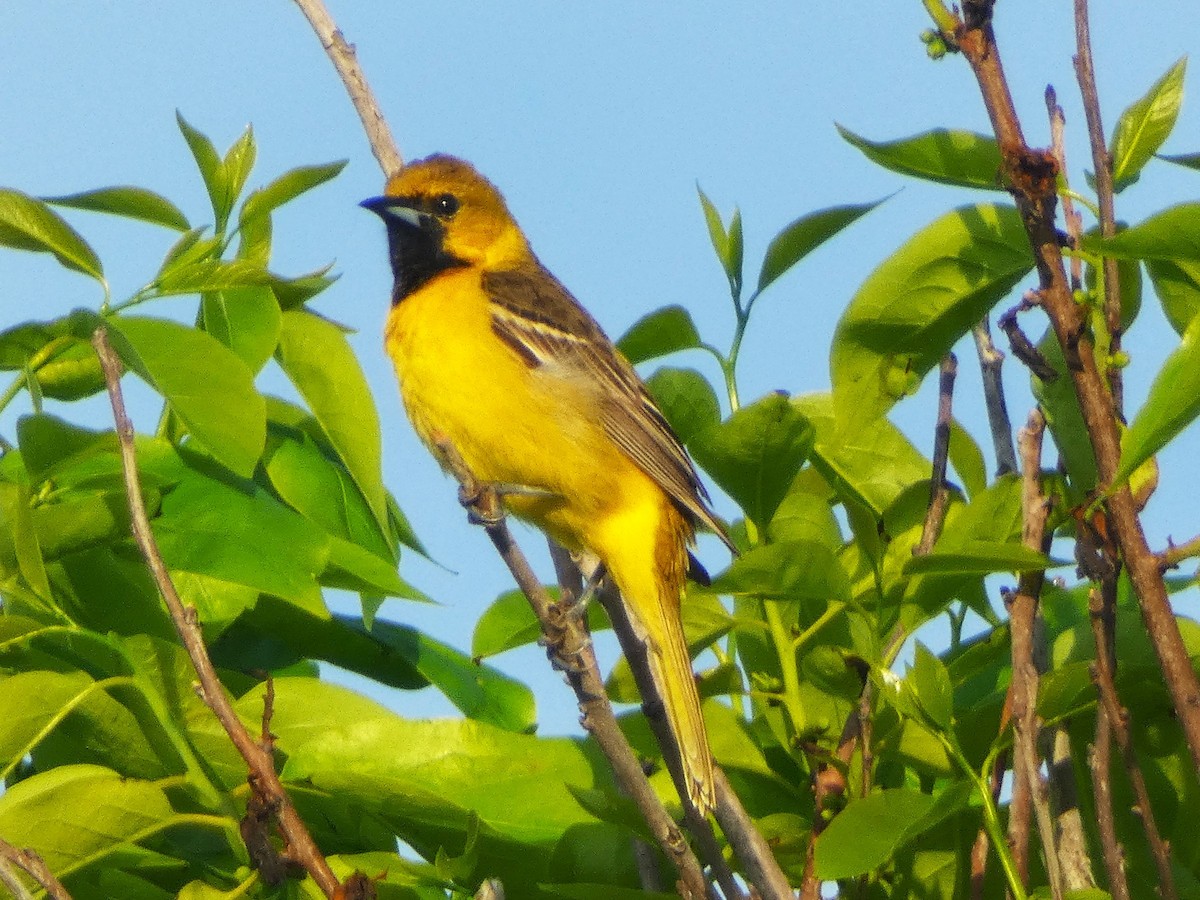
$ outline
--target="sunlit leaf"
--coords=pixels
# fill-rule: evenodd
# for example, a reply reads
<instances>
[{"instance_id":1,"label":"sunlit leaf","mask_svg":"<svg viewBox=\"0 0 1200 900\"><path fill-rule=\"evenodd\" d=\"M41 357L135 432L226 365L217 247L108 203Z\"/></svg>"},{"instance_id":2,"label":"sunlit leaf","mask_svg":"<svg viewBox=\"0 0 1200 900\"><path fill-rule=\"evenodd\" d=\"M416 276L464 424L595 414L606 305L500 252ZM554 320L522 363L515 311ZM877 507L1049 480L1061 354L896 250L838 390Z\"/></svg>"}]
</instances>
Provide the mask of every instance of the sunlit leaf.
<instances>
[{"instance_id":1,"label":"sunlit leaf","mask_svg":"<svg viewBox=\"0 0 1200 900\"><path fill-rule=\"evenodd\" d=\"M1000 175L1002 161L998 144L993 137L967 131L938 129L890 142L872 142L839 125L838 130L842 137L879 165L902 174L949 185L990 190L1004 190Z\"/></svg>"},{"instance_id":2,"label":"sunlit leaf","mask_svg":"<svg viewBox=\"0 0 1200 900\"><path fill-rule=\"evenodd\" d=\"M1020 544L980 540L954 541L953 546L941 551L937 546L930 553L913 557L903 565L905 574L937 573L948 574L987 574L995 572L1012 572L1035 571L1065 564Z\"/></svg>"},{"instance_id":3,"label":"sunlit leaf","mask_svg":"<svg viewBox=\"0 0 1200 900\"><path fill-rule=\"evenodd\" d=\"M1200 260L1162 260L1146 260L1145 267L1155 291L1159 298L1165 315L1172 328L1181 336L1186 332L1188 326L1200 311Z\"/></svg>"},{"instance_id":4,"label":"sunlit leaf","mask_svg":"<svg viewBox=\"0 0 1200 900\"><path fill-rule=\"evenodd\" d=\"M1122 113L1116 124L1110 146L1113 172L1114 188L1119 191L1134 179L1166 139L1175 125L1183 95L1183 83L1186 66L1186 57L1176 62L1149 90L1146 94Z\"/></svg>"},{"instance_id":5,"label":"sunlit leaf","mask_svg":"<svg viewBox=\"0 0 1200 900\"><path fill-rule=\"evenodd\" d=\"M346 160L326 164L298 167L281 175L265 187L251 193L243 205L239 217L242 229L252 219L266 215L304 193L337 176L345 168Z\"/></svg>"},{"instance_id":6,"label":"sunlit leaf","mask_svg":"<svg viewBox=\"0 0 1200 900\"><path fill-rule=\"evenodd\" d=\"M977 205L954 210L918 232L866 279L844 312L835 332L831 357L833 391L839 416L860 421L879 416L914 388L956 342L1025 276L1034 263L1019 213L1013 206Z\"/></svg>"},{"instance_id":7,"label":"sunlit leaf","mask_svg":"<svg viewBox=\"0 0 1200 900\"><path fill-rule=\"evenodd\" d=\"M765 254L759 277L757 291L762 291L812 251L884 201L880 200L872 203L834 207L805 215L792 222L773 238Z\"/></svg>"},{"instance_id":8,"label":"sunlit leaf","mask_svg":"<svg viewBox=\"0 0 1200 900\"><path fill-rule=\"evenodd\" d=\"M904 841L912 822L924 816L933 806L933 797L908 788L894 788L880 791L850 802L829 824L816 841L816 873L819 878L830 881L852 877L869 872L885 863Z\"/></svg>"},{"instance_id":9,"label":"sunlit leaf","mask_svg":"<svg viewBox=\"0 0 1200 900\"><path fill-rule=\"evenodd\" d=\"M265 402L255 388L251 371L239 357L213 337L201 331L167 320L120 315L109 320L114 345L125 363L163 396L194 438L216 459L238 474L247 477L252 473L264 448L266 432Z\"/></svg>"},{"instance_id":10,"label":"sunlit leaf","mask_svg":"<svg viewBox=\"0 0 1200 900\"><path fill-rule=\"evenodd\" d=\"M1097 235L1085 235L1081 242L1083 249L1092 253L1124 259L1161 260L1178 262L1184 260L1200 261L1200 203L1192 202L1170 207L1135 225L1121 231L1109 238L1102 238Z\"/></svg>"},{"instance_id":11,"label":"sunlit leaf","mask_svg":"<svg viewBox=\"0 0 1200 900\"><path fill-rule=\"evenodd\" d=\"M1120 461L1112 486L1120 486L1144 462L1159 451L1191 424L1200 413L1200 316L1192 320L1183 336L1181 344L1167 359L1152 384L1146 400L1123 435Z\"/></svg>"},{"instance_id":12,"label":"sunlit leaf","mask_svg":"<svg viewBox=\"0 0 1200 900\"><path fill-rule=\"evenodd\" d=\"M707 379L694 369L662 367L646 380L646 385L674 432L685 445L689 445L693 438L720 422L720 406L715 393Z\"/></svg>"},{"instance_id":13,"label":"sunlit leaf","mask_svg":"<svg viewBox=\"0 0 1200 900\"><path fill-rule=\"evenodd\" d=\"M682 350L699 347L701 340L690 314L683 307L675 305L662 308L651 313L634 323L618 341L617 346L630 362L636 364Z\"/></svg>"},{"instance_id":14,"label":"sunlit leaf","mask_svg":"<svg viewBox=\"0 0 1200 900\"><path fill-rule=\"evenodd\" d=\"M185 215L168 199L150 190L131 186L117 186L92 190L69 195L43 198L46 203L125 217L158 225L174 230L184 232L191 227Z\"/></svg>"},{"instance_id":15,"label":"sunlit leaf","mask_svg":"<svg viewBox=\"0 0 1200 900\"><path fill-rule=\"evenodd\" d=\"M43 202L18 191L0 188L0 245L22 250L51 253L63 266L90 276L102 283L104 279L102 265L92 249L77 232Z\"/></svg>"}]
</instances>

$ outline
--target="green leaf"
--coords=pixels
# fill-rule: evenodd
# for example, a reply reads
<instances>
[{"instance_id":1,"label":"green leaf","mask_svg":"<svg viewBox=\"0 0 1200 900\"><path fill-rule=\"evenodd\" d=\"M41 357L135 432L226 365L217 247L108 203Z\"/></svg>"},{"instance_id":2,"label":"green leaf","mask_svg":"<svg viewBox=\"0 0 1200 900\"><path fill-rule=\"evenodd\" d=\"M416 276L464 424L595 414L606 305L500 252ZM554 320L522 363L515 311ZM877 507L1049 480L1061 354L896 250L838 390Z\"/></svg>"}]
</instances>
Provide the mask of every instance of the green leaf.
<instances>
[{"instance_id":1,"label":"green leaf","mask_svg":"<svg viewBox=\"0 0 1200 900\"><path fill-rule=\"evenodd\" d=\"M1193 319L1183 336L1181 344L1167 359L1151 386L1146 400L1123 435L1120 461L1110 491L1122 485L1140 465L1153 456L1192 423L1200 412L1200 316Z\"/></svg>"},{"instance_id":2,"label":"green leaf","mask_svg":"<svg viewBox=\"0 0 1200 900\"><path fill-rule=\"evenodd\" d=\"M93 865L103 866L105 858L126 841L135 840L144 833L166 826L175 815L162 789L149 782L121 777L118 773L100 766L80 764L61 766L10 786L0 800L0 833L15 846L34 848L53 872L59 875Z\"/></svg>"},{"instance_id":3,"label":"green leaf","mask_svg":"<svg viewBox=\"0 0 1200 900\"><path fill-rule=\"evenodd\" d=\"M162 395L196 441L218 461L243 478L251 475L263 451L266 433L265 401L255 388L252 372L239 357L209 334L171 321L122 315L108 319L115 346L125 364Z\"/></svg>"},{"instance_id":4,"label":"green leaf","mask_svg":"<svg viewBox=\"0 0 1200 900\"><path fill-rule=\"evenodd\" d=\"M736 208L728 231L726 230L719 213L704 192L697 186L697 190L704 214L713 248L729 282L732 295L736 298L740 296L742 277L743 245L740 213Z\"/></svg>"},{"instance_id":5,"label":"green leaf","mask_svg":"<svg viewBox=\"0 0 1200 900\"><path fill-rule=\"evenodd\" d=\"M159 225L177 231L185 232L191 227L185 215L168 199L150 190L131 186L117 186L87 191L69 195L43 198L45 203L120 216Z\"/></svg>"},{"instance_id":6,"label":"green leaf","mask_svg":"<svg viewBox=\"0 0 1200 900\"><path fill-rule=\"evenodd\" d=\"M219 291L250 286L268 285L273 278L260 262L246 259L226 260L210 256L202 259L173 261L161 270L154 283L154 287L160 296L181 295Z\"/></svg>"},{"instance_id":7,"label":"green leaf","mask_svg":"<svg viewBox=\"0 0 1200 900\"><path fill-rule=\"evenodd\" d=\"M539 623L523 593L517 589L502 594L486 608L477 621L472 638L471 653L477 659L490 657L514 648L534 643L542 637L542 631ZM587 611L589 629L593 632L607 629L610 625L599 603L591 603ZM560 595L556 586L546 586L550 596L557 600Z\"/></svg>"},{"instance_id":8,"label":"green leaf","mask_svg":"<svg viewBox=\"0 0 1200 900\"><path fill-rule=\"evenodd\" d=\"M266 461L266 470L271 483L282 499L299 512L331 534L360 546L382 560L394 570L396 555L391 544L347 470L328 458L308 434L280 439Z\"/></svg>"},{"instance_id":9,"label":"green leaf","mask_svg":"<svg viewBox=\"0 0 1200 900\"><path fill-rule=\"evenodd\" d=\"M816 841L816 874L819 879L830 881L852 877L869 872L883 865L902 844L912 822L927 814L935 802L931 796L906 788L884 790L850 802L829 824Z\"/></svg>"},{"instance_id":10,"label":"green leaf","mask_svg":"<svg viewBox=\"0 0 1200 900\"><path fill-rule=\"evenodd\" d=\"M754 547L733 561L729 569L714 579L709 588L713 593L757 596L777 600L795 600L804 599L849 601L851 597L850 580L831 548L813 541L790 541Z\"/></svg>"},{"instance_id":11,"label":"green leaf","mask_svg":"<svg viewBox=\"0 0 1200 900\"><path fill-rule=\"evenodd\" d=\"M956 419L952 419L950 425L950 435L948 447L949 461L960 479L968 495L973 497L985 490L987 486L986 462L978 445L971 436Z\"/></svg>"},{"instance_id":12,"label":"green leaf","mask_svg":"<svg viewBox=\"0 0 1200 900\"><path fill-rule=\"evenodd\" d=\"M770 243L765 254L758 281L757 291L761 292L795 265L809 253L884 201L880 200L872 203L840 206L814 212L796 219L777 234Z\"/></svg>"},{"instance_id":13,"label":"green leaf","mask_svg":"<svg viewBox=\"0 0 1200 900\"><path fill-rule=\"evenodd\" d=\"M223 231L233 205L240 194L253 167L256 156L256 148L253 135L253 127L248 125L242 134L230 147L222 162L227 188L226 206L218 216L219 230Z\"/></svg>"},{"instance_id":14,"label":"green leaf","mask_svg":"<svg viewBox=\"0 0 1200 900\"><path fill-rule=\"evenodd\" d=\"M1145 267L1168 321L1181 337L1200 309L1200 260L1163 260L1146 260Z\"/></svg>"},{"instance_id":15,"label":"green leaf","mask_svg":"<svg viewBox=\"0 0 1200 900\"><path fill-rule=\"evenodd\" d=\"M279 306L269 288L262 284L240 287L231 287L222 291L204 294L201 307L205 332L211 334L237 354L252 372L257 373L273 355L278 344L282 321Z\"/></svg>"},{"instance_id":16,"label":"green leaf","mask_svg":"<svg viewBox=\"0 0 1200 900\"><path fill-rule=\"evenodd\" d=\"M936 545L931 553L913 557L904 564L903 571L906 575L934 573L945 574L989 574L995 572L1013 572L1036 571L1067 564L1020 544L981 540L954 541L954 546L943 550Z\"/></svg>"},{"instance_id":17,"label":"green leaf","mask_svg":"<svg viewBox=\"0 0 1200 900\"><path fill-rule=\"evenodd\" d=\"M720 422L720 406L715 393L707 379L695 369L661 367L646 380L646 386L666 419L681 442L689 446L695 437Z\"/></svg>"},{"instance_id":18,"label":"green leaf","mask_svg":"<svg viewBox=\"0 0 1200 900\"><path fill-rule=\"evenodd\" d=\"M248 493L215 480L193 472L163 498L161 515L151 522L167 567L255 588L280 597L319 615L327 615L316 581L329 559L329 538L322 530L277 501L261 489Z\"/></svg>"},{"instance_id":19,"label":"green leaf","mask_svg":"<svg viewBox=\"0 0 1200 900\"><path fill-rule=\"evenodd\" d=\"M56 725L73 705L94 686L94 681L83 672L26 671L0 679L0 745L0 768L7 774Z\"/></svg>"},{"instance_id":20,"label":"green leaf","mask_svg":"<svg viewBox=\"0 0 1200 900\"><path fill-rule=\"evenodd\" d=\"M1191 153L1193 154L1171 155L1164 155L1160 154L1159 158L1178 165L1196 170L1200 170L1200 153Z\"/></svg>"},{"instance_id":21,"label":"green leaf","mask_svg":"<svg viewBox=\"0 0 1200 900\"><path fill-rule=\"evenodd\" d=\"M15 249L52 253L61 265L90 276L103 283L104 279L102 266L94 251L77 232L43 202L16 190L0 188L0 245Z\"/></svg>"},{"instance_id":22,"label":"green leaf","mask_svg":"<svg viewBox=\"0 0 1200 900\"><path fill-rule=\"evenodd\" d=\"M1175 125L1183 95L1183 84L1187 61L1185 56L1177 62L1154 84L1145 95L1122 113L1115 127L1110 147L1115 191L1119 191L1133 181L1169 135Z\"/></svg>"},{"instance_id":23,"label":"green leaf","mask_svg":"<svg viewBox=\"0 0 1200 900\"><path fill-rule=\"evenodd\" d=\"M993 137L962 130L935 129L911 137L889 142L872 142L837 124L838 131L844 139L877 164L902 174L947 185L990 190L1004 190L1000 175L1002 160L998 144Z\"/></svg>"},{"instance_id":24,"label":"green leaf","mask_svg":"<svg viewBox=\"0 0 1200 900\"><path fill-rule=\"evenodd\" d=\"M682 350L696 348L702 343L690 314L682 306L672 305L652 312L635 323L617 342L617 347L631 363L636 364Z\"/></svg>"},{"instance_id":25,"label":"green leaf","mask_svg":"<svg viewBox=\"0 0 1200 900\"><path fill-rule=\"evenodd\" d=\"M918 641L915 648L914 662L906 680L921 708L933 723L944 732L950 729L953 716L953 692L948 672L941 660Z\"/></svg>"},{"instance_id":26,"label":"green leaf","mask_svg":"<svg viewBox=\"0 0 1200 900\"><path fill-rule=\"evenodd\" d=\"M277 356L279 363L308 405L364 497L382 530L388 530L387 505L381 470L381 432L378 415L364 374L344 334L336 325L305 310L287 310L284 314Z\"/></svg>"},{"instance_id":27,"label":"green leaf","mask_svg":"<svg viewBox=\"0 0 1200 900\"><path fill-rule=\"evenodd\" d=\"M785 396L770 394L751 405L738 410L726 421L711 427L696 438L690 448L698 462L758 526L765 528L788 490L798 470L812 449L815 432L811 423Z\"/></svg>"},{"instance_id":28,"label":"green leaf","mask_svg":"<svg viewBox=\"0 0 1200 900\"><path fill-rule=\"evenodd\" d=\"M1032 269L1033 260L1018 211L1009 205L976 205L956 209L919 231L868 277L845 310L835 333L831 357L833 391L839 416L860 422L880 416L904 395L913 391L919 379L934 367L951 347Z\"/></svg>"},{"instance_id":29,"label":"green leaf","mask_svg":"<svg viewBox=\"0 0 1200 900\"><path fill-rule=\"evenodd\" d=\"M178 110L176 116L178 126L192 153L205 186L211 203L217 232L223 232L233 201L229 194L228 174L211 140L188 123Z\"/></svg>"},{"instance_id":30,"label":"green leaf","mask_svg":"<svg viewBox=\"0 0 1200 900\"><path fill-rule=\"evenodd\" d=\"M1200 203L1192 202L1170 207L1138 224L1121 231L1109 238L1103 238L1095 234L1084 235L1081 241L1081 248L1088 252L1121 259L1162 260L1178 262L1183 260L1200 261Z\"/></svg>"},{"instance_id":31,"label":"green leaf","mask_svg":"<svg viewBox=\"0 0 1200 900\"><path fill-rule=\"evenodd\" d=\"M840 497L857 503L872 512L877 519L911 486L929 478L932 463L921 455L903 433L885 417L861 424L835 418L833 398L827 393L797 397L793 402L816 426L816 439L811 457L812 464L825 478Z\"/></svg>"},{"instance_id":32,"label":"green leaf","mask_svg":"<svg viewBox=\"0 0 1200 900\"><path fill-rule=\"evenodd\" d=\"M241 227L245 227L247 222L258 217L268 215L273 211L304 193L337 176L347 164L345 160L325 164L297 167L278 177L265 187L251 193L243 204L239 217Z\"/></svg>"}]
</instances>

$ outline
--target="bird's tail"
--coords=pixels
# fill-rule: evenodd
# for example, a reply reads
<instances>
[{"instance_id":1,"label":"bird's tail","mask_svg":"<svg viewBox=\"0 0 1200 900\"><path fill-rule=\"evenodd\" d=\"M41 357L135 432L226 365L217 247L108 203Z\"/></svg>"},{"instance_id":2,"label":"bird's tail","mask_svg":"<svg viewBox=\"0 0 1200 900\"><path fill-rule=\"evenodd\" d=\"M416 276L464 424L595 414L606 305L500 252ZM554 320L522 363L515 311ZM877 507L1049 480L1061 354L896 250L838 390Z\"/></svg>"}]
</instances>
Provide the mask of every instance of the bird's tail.
<instances>
[{"instance_id":1,"label":"bird's tail","mask_svg":"<svg viewBox=\"0 0 1200 900\"><path fill-rule=\"evenodd\" d=\"M713 761L701 710L699 696L680 617L680 607L687 568L686 542L688 533L686 523L681 516L660 532L651 578L622 578L620 572L612 572L621 591L635 633L644 643L651 675L665 708L667 719L678 744L686 790L692 803L703 816L715 809ZM672 507L670 513L678 515Z\"/></svg>"}]
</instances>

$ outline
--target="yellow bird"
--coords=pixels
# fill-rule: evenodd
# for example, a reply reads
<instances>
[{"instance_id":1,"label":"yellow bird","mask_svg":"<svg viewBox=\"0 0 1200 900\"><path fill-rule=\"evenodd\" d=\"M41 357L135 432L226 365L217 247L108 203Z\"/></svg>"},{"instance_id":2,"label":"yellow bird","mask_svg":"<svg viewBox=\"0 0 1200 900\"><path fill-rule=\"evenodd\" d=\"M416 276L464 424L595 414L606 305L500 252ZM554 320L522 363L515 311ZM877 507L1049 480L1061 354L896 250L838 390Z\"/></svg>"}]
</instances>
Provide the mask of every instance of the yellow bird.
<instances>
[{"instance_id":1,"label":"yellow bird","mask_svg":"<svg viewBox=\"0 0 1200 900\"><path fill-rule=\"evenodd\" d=\"M633 369L581 305L538 260L498 190L466 162L443 154L408 164L388 181L384 195L362 203L386 222L394 284L385 345L395 366L406 410L419 436L436 453L437 440L448 440L480 481L533 487L536 493L506 495L505 504L513 514L538 526L567 549L595 554L619 589L638 637L645 643L652 672L680 750L688 795L702 815L714 809L713 765L679 612L696 524L703 523L733 547L707 504L707 495L688 456Z\"/></svg>"}]
</instances>

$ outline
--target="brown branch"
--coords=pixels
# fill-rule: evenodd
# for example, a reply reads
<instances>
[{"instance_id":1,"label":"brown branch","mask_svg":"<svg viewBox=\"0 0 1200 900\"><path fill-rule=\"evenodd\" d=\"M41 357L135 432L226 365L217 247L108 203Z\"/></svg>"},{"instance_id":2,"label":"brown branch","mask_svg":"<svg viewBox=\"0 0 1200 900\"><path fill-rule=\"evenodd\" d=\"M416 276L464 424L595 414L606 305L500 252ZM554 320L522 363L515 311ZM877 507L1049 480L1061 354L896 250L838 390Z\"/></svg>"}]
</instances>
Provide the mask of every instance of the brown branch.
<instances>
[{"instance_id":1,"label":"brown branch","mask_svg":"<svg viewBox=\"0 0 1200 900\"><path fill-rule=\"evenodd\" d=\"M684 809L693 813L687 824L700 845L705 859L711 866L728 898L742 898L742 892L723 858L707 820L697 815L688 800L676 738L669 728L654 733L664 751L664 758L671 761L669 767ZM570 553L553 541L547 539L550 553L562 594L561 606L567 610L581 595L583 584L580 567ZM598 587L598 596L612 619L616 608L621 609L620 620L612 623L622 647L630 640L641 646L624 616L624 607L618 594L606 582ZM630 666L636 672L649 670L643 653L639 659L629 658ZM643 702L648 710L659 700L656 692L642 696L651 698ZM599 561L588 560L594 564L587 566L589 578L595 577ZM654 690L652 681L647 675L646 686L638 680L639 690ZM650 789L643 768L641 781ZM602 685L602 696L608 709L607 694ZM586 630L586 619L581 614L582 625ZM596 678L601 678L597 665ZM623 783L620 788L625 792Z\"/></svg>"},{"instance_id":2,"label":"brown branch","mask_svg":"<svg viewBox=\"0 0 1200 900\"><path fill-rule=\"evenodd\" d=\"M1070 735L1064 723L1048 729L1048 746L1044 754L1049 760L1047 781L1054 811L1058 858L1062 874L1063 888L1067 893L1096 887L1082 817L1078 803L1078 795Z\"/></svg>"},{"instance_id":3,"label":"brown branch","mask_svg":"<svg viewBox=\"0 0 1200 900\"><path fill-rule=\"evenodd\" d=\"M570 603L555 603L545 590L507 528L500 499L494 487L479 482L448 439L435 442L441 459L460 484L462 501L468 508L472 521L482 525L540 622L551 660L561 665L565 677L576 695L583 726L594 738L611 765L617 785L634 801L660 847L681 875L678 889L685 900L704 900L708 885L694 853L652 789L634 753L617 724L600 672L584 617L570 610Z\"/></svg>"},{"instance_id":4,"label":"brown branch","mask_svg":"<svg viewBox=\"0 0 1200 900\"><path fill-rule=\"evenodd\" d=\"M403 160L377 101L358 62L354 47L348 43L321 0L295 0L309 22L338 73L360 118L373 153L384 172L389 177L402 167Z\"/></svg>"},{"instance_id":5,"label":"brown branch","mask_svg":"<svg viewBox=\"0 0 1200 900\"><path fill-rule=\"evenodd\" d=\"M1099 209L1100 232L1103 237L1112 237L1116 232L1112 160L1105 141L1092 56L1087 0L1074 0L1074 9L1077 51L1074 63L1087 123ZM1105 319L1110 338L1110 355L1120 349L1122 332L1120 287L1117 259L1105 256L1103 263L1105 298ZM1123 381L1121 368L1109 365L1106 374L1111 388L1114 410L1120 417L1123 407Z\"/></svg>"},{"instance_id":6,"label":"brown branch","mask_svg":"<svg viewBox=\"0 0 1200 900\"><path fill-rule=\"evenodd\" d=\"M209 658L193 607L185 607L174 586L159 551L148 520L138 475L133 427L126 411L120 386L121 364L108 339L106 329L102 324L91 337L104 373L119 442L133 536L166 604L169 614L198 677L201 697L213 712L247 764L252 792L259 795L276 820L287 845L288 857L306 870L327 897L333 898L340 885L301 819L276 774L272 754L253 739L231 704Z\"/></svg>"},{"instance_id":7,"label":"brown branch","mask_svg":"<svg viewBox=\"0 0 1200 900\"><path fill-rule=\"evenodd\" d=\"M1065 147L1065 115L1062 107L1058 104L1055 89L1048 85L1044 94L1051 128L1051 148L1058 165L1061 180L1064 187L1069 187L1068 172ZM1082 219L1069 195L1064 193L1061 198L1066 231L1074 246L1078 246L1082 236ZM1072 289L1079 289L1083 285L1082 262L1079 256L1072 256L1070 260L1071 282Z\"/></svg>"},{"instance_id":8,"label":"brown branch","mask_svg":"<svg viewBox=\"0 0 1200 900\"><path fill-rule=\"evenodd\" d=\"M1108 884L1108 890L1114 900L1131 900L1124 868L1124 851L1117 838L1113 808L1111 777L1111 759L1112 729L1103 704L1097 708L1095 737L1089 756L1089 761L1098 831Z\"/></svg>"},{"instance_id":9,"label":"brown branch","mask_svg":"<svg viewBox=\"0 0 1200 900\"><path fill-rule=\"evenodd\" d=\"M1013 439L1013 430L1007 407L1001 374L1002 365L1005 358L1004 354L996 348L992 338L988 317L986 315L972 330L980 364L985 402L997 465L996 475L1000 476L1017 471L1017 462Z\"/></svg>"},{"instance_id":10,"label":"brown branch","mask_svg":"<svg viewBox=\"0 0 1200 900\"><path fill-rule=\"evenodd\" d=\"M1013 800L1010 808L1009 839L1015 863L1023 881L1028 879L1028 844L1031 806L1037 808L1047 867L1055 897L1061 896L1051 827L1047 816L1043 820L1041 784L1037 746L1039 728L1036 711L1039 676L1034 657L1034 648L1037 608L1044 577L1044 570L1021 573L1016 593L1009 600L1012 663L1012 679L1009 696L1014 735L1013 766ZM1041 491L1040 466L1045 419L1036 409L1018 435L1022 467L1023 545L1044 553L1047 505Z\"/></svg>"},{"instance_id":11,"label":"brown branch","mask_svg":"<svg viewBox=\"0 0 1200 900\"><path fill-rule=\"evenodd\" d=\"M1027 296L1021 303L1002 314L998 321L998 325L1008 338L1012 352L1035 375L1044 382L1051 382L1058 378L1059 374L1024 333L1017 322L1019 312L1034 308L1037 304Z\"/></svg>"},{"instance_id":12,"label":"brown branch","mask_svg":"<svg viewBox=\"0 0 1200 900\"><path fill-rule=\"evenodd\" d=\"M748 880L763 900L793 900L794 895L787 879L780 868L768 843L755 826L721 768L714 767L714 786L716 794L716 804L714 815L736 856L742 863Z\"/></svg>"},{"instance_id":13,"label":"brown branch","mask_svg":"<svg viewBox=\"0 0 1200 900\"><path fill-rule=\"evenodd\" d=\"M964 3L965 21L956 36L959 47L970 64L1001 149L1002 172L1019 208L1039 273L1042 303L1061 347L1094 452L1101 487L1111 486L1120 456L1119 422L1113 398L1096 364L1092 339L1068 282L1055 225L1057 167L1050 153L1032 150L1025 141L1002 68L1001 57L991 25L991 3L977 1ZM1157 557L1148 547L1131 491L1127 484L1113 490L1103 501L1138 599L1145 626L1154 647L1179 720L1186 737L1194 768L1200 773L1200 686L1170 604Z\"/></svg>"},{"instance_id":14,"label":"brown branch","mask_svg":"<svg viewBox=\"0 0 1200 900\"><path fill-rule=\"evenodd\" d=\"M952 416L952 405L953 391L957 370L957 361L954 353L948 353L940 362L939 397L931 475L930 498L920 541L913 551L914 556L927 555L932 549L940 535L949 499L946 477Z\"/></svg>"},{"instance_id":15,"label":"brown branch","mask_svg":"<svg viewBox=\"0 0 1200 900\"><path fill-rule=\"evenodd\" d=\"M33 849L20 849L0 838L0 861L6 864L10 863L31 876L51 900L71 900L71 896L63 885L49 869L43 859ZM21 898L30 896L20 881L14 878L16 873L12 873L15 882L11 883L7 879L3 879L15 897ZM6 874L10 871L5 864L4 870Z\"/></svg>"},{"instance_id":16,"label":"brown branch","mask_svg":"<svg viewBox=\"0 0 1200 900\"><path fill-rule=\"evenodd\" d=\"M1190 558L1200 556L1200 536L1196 536L1182 544L1176 545L1172 542L1168 541L1168 548L1157 555L1161 569L1165 570L1176 567L1182 562Z\"/></svg>"},{"instance_id":17,"label":"brown branch","mask_svg":"<svg viewBox=\"0 0 1200 900\"><path fill-rule=\"evenodd\" d=\"M1089 598L1089 607L1097 653L1091 672L1107 720L1122 756L1123 762L1136 799L1139 814L1158 873L1159 893L1163 900L1175 900L1177 896L1170 864L1170 852L1158 829L1146 783L1132 744L1128 711L1121 705L1116 691L1114 667L1116 661L1109 651L1111 645L1106 626L1105 608L1109 606L1101 592L1092 589ZM1111 593L1115 608L1115 579Z\"/></svg>"}]
</instances>

